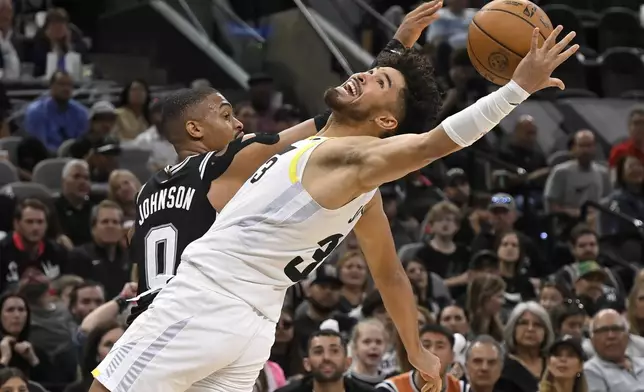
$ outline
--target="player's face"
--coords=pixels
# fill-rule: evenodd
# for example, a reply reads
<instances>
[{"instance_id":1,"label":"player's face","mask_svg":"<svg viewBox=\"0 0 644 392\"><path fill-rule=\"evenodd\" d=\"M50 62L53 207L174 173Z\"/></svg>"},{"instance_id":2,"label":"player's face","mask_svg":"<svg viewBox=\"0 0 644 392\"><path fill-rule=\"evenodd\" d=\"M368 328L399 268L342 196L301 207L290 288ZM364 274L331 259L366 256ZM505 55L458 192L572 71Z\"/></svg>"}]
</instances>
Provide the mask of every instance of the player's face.
<instances>
[{"instance_id":1,"label":"player's face","mask_svg":"<svg viewBox=\"0 0 644 392\"><path fill-rule=\"evenodd\" d=\"M199 109L202 120L197 122L192 122L192 125L198 128L198 135L205 146L209 151L220 151L224 149L228 143L239 137L243 136L243 124L234 117L232 106L223 95L217 93L211 95L202 102Z\"/></svg>"},{"instance_id":2,"label":"player's face","mask_svg":"<svg viewBox=\"0 0 644 392\"><path fill-rule=\"evenodd\" d=\"M355 74L340 86L326 91L324 96L326 104L333 110L334 114L346 121L356 122L373 121L381 128L389 132L398 126L397 112L401 107L401 91L405 86L405 81L401 73L393 68L385 67L380 67L361 73Z\"/></svg>"}]
</instances>

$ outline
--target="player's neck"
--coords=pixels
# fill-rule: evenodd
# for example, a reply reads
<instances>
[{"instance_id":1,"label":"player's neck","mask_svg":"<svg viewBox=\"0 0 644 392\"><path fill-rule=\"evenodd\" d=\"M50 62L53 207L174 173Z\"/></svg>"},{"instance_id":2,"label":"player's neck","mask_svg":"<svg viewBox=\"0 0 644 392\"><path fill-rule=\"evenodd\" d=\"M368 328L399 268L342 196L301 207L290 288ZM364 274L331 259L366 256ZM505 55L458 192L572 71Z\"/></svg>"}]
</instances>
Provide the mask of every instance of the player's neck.
<instances>
[{"instance_id":1,"label":"player's neck","mask_svg":"<svg viewBox=\"0 0 644 392\"><path fill-rule=\"evenodd\" d=\"M188 146L180 145L175 147L178 157L178 161L180 162L190 156L203 154L209 152L209 151L206 147L202 145L197 144L195 145L186 145Z\"/></svg>"},{"instance_id":2,"label":"player's neck","mask_svg":"<svg viewBox=\"0 0 644 392\"><path fill-rule=\"evenodd\" d=\"M324 137L335 137L358 136L370 136L379 137L380 130L375 130L370 126L372 122L366 122L361 124L342 121L340 121L332 115L329 119L326 126L322 129L318 135Z\"/></svg>"}]
</instances>

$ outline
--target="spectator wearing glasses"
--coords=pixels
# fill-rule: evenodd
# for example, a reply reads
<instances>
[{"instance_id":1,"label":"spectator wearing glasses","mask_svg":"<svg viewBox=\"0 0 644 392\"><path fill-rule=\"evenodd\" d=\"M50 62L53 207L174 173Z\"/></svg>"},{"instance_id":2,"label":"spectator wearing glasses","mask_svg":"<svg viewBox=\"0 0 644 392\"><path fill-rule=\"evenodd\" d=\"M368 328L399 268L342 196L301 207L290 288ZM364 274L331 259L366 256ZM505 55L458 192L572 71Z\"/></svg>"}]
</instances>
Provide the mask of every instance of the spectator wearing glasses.
<instances>
[{"instance_id":1,"label":"spectator wearing glasses","mask_svg":"<svg viewBox=\"0 0 644 392\"><path fill-rule=\"evenodd\" d=\"M52 152L56 152L60 146L65 140L78 138L88 131L89 123L89 117L87 109L79 102L72 99L73 83L71 76L66 71L55 71L50 79L50 95L31 103L26 109L24 125L26 132L38 139Z\"/></svg>"},{"instance_id":2,"label":"spectator wearing glasses","mask_svg":"<svg viewBox=\"0 0 644 392\"><path fill-rule=\"evenodd\" d=\"M475 253L483 249L494 250L494 246L498 240L498 236L505 232L515 230L515 223L518 217L518 212L515 200L511 195L504 193L497 193L491 197L488 209L490 213L489 222L482 222L480 233L476 236L472 243L471 248L472 252ZM517 232L522 247L525 251L524 265L529 277L542 277L552 272L550 264L545 261L539 251L534 241L529 237L521 232Z\"/></svg>"},{"instance_id":3,"label":"spectator wearing glasses","mask_svg":"<svg viewBox=\"0 0 644 392\"><path fill-rule=\"evenodd\" d=\"M546 361L548 349L554 340L554 335L548 314L540 305L531 301L520 304L514 308L504 329L504 340L508 353L501 377L496 385L502 391L531 392L537 390L539 381L542 377L546 369Z\"/></svg>"},{"instance_id":4,"label":"spectator wearing glasses","mask_svg":"<svg viewBox=\"0 0 644 392\"><path fill-rule=\"evenodd\" d=\"M626 320L618 313L610 308L597 313L591 322L590 327L591 341L597 355L585 363L584 370L588 380L589 392L620 391L639 392L644 391L644 359L641 352L629 351L629 337Z\"/></svg>"}]
</instances>

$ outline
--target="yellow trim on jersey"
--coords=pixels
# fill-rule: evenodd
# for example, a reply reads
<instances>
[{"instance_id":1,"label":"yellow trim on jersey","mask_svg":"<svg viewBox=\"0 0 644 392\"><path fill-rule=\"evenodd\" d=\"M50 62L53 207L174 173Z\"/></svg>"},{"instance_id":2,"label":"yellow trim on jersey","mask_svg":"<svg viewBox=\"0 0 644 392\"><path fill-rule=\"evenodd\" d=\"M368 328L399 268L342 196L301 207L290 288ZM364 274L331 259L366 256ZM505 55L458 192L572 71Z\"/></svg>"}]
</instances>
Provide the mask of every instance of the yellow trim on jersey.
<instances>
[{"instance_id":1,"label":"yellow trim on jersey","mask_svg":"<svg viewBox=\"0 0 644 392\"><path fill-rule=\"evenodd\" d=\"M312 143L307 144L301 148L296 153L292 159L289 165L289 178L292 183L296 183L300 180L297 174L297 165L302 155L307 151L319 143L314 142L310 142Z\"/></svg>"},{"instance_id":2,"label":"yellow trim on jersey","mask_svg":"<svg viewBox=\"0 0 644 392\"><path fill-rule=\"evenodd\" d=\"M95 369L91 372L92 376L96 378L97 377L101 374L101 373L97 367L96 369Z\"/></svg>"}]
</instances>

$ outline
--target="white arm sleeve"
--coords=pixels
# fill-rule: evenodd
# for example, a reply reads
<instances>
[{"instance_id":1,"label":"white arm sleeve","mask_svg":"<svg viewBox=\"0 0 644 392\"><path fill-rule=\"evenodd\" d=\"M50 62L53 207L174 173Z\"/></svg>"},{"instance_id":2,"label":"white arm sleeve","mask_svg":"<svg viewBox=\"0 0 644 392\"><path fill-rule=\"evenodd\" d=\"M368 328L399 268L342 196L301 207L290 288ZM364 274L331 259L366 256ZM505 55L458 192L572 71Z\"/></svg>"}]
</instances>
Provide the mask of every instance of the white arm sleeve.
<instances>
[{"instance_id":1,"label":"white arm sleeve","mask_svg":"<svg viewBox=\"0 0 644 392\"><path fill-rule=\"evenodd\" d=\"M442 122L442 126L448 136L457 144L462 147L466 147L471 145L493 128L517 106L528 98L529 94L513 81L510 82L496 91L480 99L475 103L467 108L449 117Z\"/></svg>"}]
</instances>

